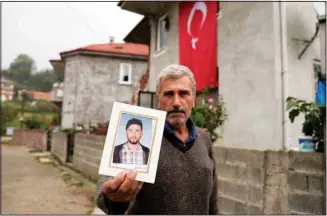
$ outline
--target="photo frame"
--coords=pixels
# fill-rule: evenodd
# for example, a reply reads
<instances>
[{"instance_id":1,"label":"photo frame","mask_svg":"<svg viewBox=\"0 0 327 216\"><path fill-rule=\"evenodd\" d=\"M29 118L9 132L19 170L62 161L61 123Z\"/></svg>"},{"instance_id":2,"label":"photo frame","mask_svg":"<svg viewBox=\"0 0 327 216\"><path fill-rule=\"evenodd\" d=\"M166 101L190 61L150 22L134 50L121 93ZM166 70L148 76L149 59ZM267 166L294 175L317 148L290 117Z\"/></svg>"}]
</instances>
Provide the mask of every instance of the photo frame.
<instances>
[{"instance_id":1,"label":"photo frame","mask_svg":"<svg viewBox=\"0 0 327 216\"><path fill-rule=\"evenodd\" d=\"M160 151L166 115L166 112L158 110L142 107L116 102L114 102L113 106L106 138L98 174L110 176L117 176L120 172L129 170L137 172L136 180L149 183L154 183L155 181L156 174Z\"/></svg>"}]
</instances>

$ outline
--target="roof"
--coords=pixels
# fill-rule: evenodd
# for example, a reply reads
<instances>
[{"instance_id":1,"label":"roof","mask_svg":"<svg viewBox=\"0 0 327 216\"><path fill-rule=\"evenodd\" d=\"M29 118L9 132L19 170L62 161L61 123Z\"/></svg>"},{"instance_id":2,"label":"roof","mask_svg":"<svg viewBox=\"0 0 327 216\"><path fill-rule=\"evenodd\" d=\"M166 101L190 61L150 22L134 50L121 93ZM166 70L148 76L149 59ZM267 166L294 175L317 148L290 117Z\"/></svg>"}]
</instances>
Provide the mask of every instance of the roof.
<instances>
[{"instance_id":1,"label":"roof","mask_svg":"<svg viewBox=\"0 0 327 216\"><path fill-rule=\"evenodd\" d=\"M33 91L29 91L33 96L34 99L39 99L46 100L50 101L51 99L51 92L45 92Z\"/></svg>"},{"instance_id":2,"label":"roof","mask_svg":"<svg viewBox=\"0 0 327 216\"><path fill-rule=\"evenodd\" d=\"M48 61L52 62L56 62L61 63L63 61L60 59L51 59Z\"/></svg>"},{"instance_id":3,"label":"roof","mask_svg":"<svg viewBox=\"0 0 327 216\"><path fill-rule=\"evenodd\" d=\"M148 46L143 44L129 43L108 43L104 44L99 44L91 45L71 50L62 52L61 51L60 55L64 55L70 53L82 51L86 51L102 53L120 54L127 55L131 55L142 56L147 57L149 54L149 48Z\"/></svg>"}]
</instances>

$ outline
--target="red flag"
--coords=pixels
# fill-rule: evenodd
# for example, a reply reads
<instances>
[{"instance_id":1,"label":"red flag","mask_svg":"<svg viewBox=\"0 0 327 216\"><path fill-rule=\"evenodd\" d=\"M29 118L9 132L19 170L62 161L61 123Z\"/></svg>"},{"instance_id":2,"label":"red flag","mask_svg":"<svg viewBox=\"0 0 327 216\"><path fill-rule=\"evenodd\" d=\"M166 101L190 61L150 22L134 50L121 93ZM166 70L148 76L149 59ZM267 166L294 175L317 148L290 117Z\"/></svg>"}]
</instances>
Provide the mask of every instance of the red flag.
<instances>
[{"instance_id":1,"label":"red flag","mask_svg":"<svg viewBox=\"0 0 327 216\"><path fill-rule=\"evenodd\" d=\"M179 54L180 64L184 65L190 68L194 74L197 84L197 92L207 87L212 86L218 87L217 55L217 21L216 17L217 9L217 2L207 2L198 1L194 2L181 2L179 8Z\"/></svg>"}]
</instances>

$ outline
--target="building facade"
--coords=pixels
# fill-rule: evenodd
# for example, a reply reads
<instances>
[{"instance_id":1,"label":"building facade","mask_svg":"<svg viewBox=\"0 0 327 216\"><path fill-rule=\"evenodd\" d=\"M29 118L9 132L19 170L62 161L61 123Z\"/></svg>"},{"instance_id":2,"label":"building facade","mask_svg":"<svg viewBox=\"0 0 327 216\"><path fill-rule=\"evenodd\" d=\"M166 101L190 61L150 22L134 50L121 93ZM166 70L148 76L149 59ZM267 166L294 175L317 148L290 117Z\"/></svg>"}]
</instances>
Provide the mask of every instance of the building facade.
<instances>
[{"instance_id":1,"label":"building facade","mask_svg":"<svg viewBox=\"0 0 327 216\"><path fill-rule=\"evenodd\" d=\"M1 101L9 101L13 99L14 93L14 85L11 81L4 78L2 78L1 81Z\"/></svg>"},{"instance_id":2,"label":"building facade","mask_svg":"<svg viewBox=\"0 0 327 216\"><path fill-rule=\"evenodd\" d=\"M312 2L220 2L217 17L217 59L219 70L219 94L223 96L227 107L228 119L223 128L223 139L216 144L229 147L253 149L298 149L297 137L302 135L301 130L303 117L298 118L292 125L289 121L288 114L285 110L285 101L288 95L310 101L314 101L315 91L314 60L320 58L320 44L317 29L318 20ZM150 70L148 87L148 91L155 91L155 79L162 68L168 64L179 63L178 20L180 2L143 3L131 1L121 1L118 5L123 9L143 15L149 20L148 24L150 29L150 47L149 66ZM161 22L168 17L169 21L169 30L159 28ZM135 37L143 33L135 31Z\"/></svg>"},{"instance_id":3,"label":"building facade","mask_svg":"<svg viewBox=\"0 0 327 216\"><path fill-rule=\"evenodd\" d=\"M134 93L138 87L140 77L147 72L148 50L148 46L144 45L125 43L120 44L114 43L107 44L93 45L72 50L61 53L61 62L57 61L50 61L57 73L64 75L64 88L62 108L62 128L71 128L78 124L87 125L97 123L103 123L109 121L112 107L114 101L128 103L131 101Z\"/></svg>"}]
</instances>

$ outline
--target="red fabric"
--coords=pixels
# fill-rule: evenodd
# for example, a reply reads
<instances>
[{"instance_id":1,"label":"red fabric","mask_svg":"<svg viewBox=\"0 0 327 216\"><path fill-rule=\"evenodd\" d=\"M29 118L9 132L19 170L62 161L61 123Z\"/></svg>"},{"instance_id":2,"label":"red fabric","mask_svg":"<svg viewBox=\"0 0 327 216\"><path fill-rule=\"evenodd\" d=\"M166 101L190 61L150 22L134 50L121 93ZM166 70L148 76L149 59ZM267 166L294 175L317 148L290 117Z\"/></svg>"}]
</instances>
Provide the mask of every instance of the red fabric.
<instances>
[{"instance_id":1,"label":"red fabric","mask_svg":"<svg viewBox=\"0 0 327 216\"><path fill-rule=\"evenodd\" d=\"M179 54L180 64L184 65L190 68L194 74L197 84L197 91L203 90L205 88L212 86L218 87L217 55L217 21L216 17L217 9L217 2L181 2L179 8ZM195 49L192 48L192 38L199 38L195 44ZM201 27L201 24L203 18L205 18ZM206 16L202 14L206 12ZM193 12L193 18L192 15L192 10Z\"/></svg>"}]
</instances>

